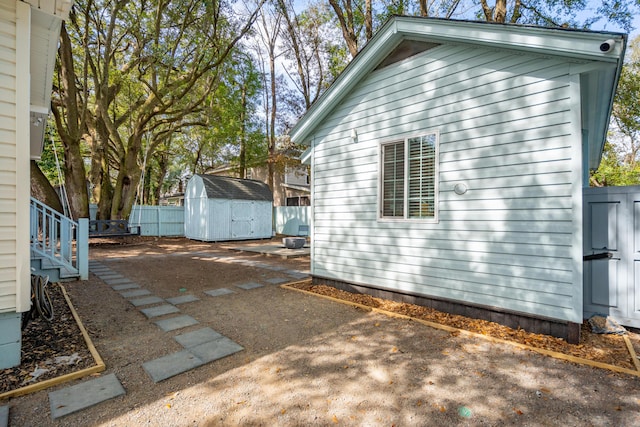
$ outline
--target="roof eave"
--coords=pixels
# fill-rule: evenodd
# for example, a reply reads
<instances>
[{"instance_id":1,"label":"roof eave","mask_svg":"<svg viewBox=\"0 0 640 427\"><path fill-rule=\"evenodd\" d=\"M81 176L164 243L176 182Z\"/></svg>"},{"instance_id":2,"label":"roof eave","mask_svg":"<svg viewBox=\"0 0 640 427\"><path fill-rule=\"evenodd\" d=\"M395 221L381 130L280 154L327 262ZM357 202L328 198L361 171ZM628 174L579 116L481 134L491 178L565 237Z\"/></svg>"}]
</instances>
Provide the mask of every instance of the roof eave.
<instances>
[{"instance_id":1,"label":"roof eave","mask_svg":"<svg viewBox=\"0 0 640 427\"><path fill-rule=\"evenodd\" d=\"M468 21L456 21L415 17L403 17L397 16L391 18L351 62L334 83L296 124L290 132L290 139L296 143L306 144L317 126L339 103L363 77L375 67L404 38L426 40L443 43L455 43L474 44L490 48L505 48L544 55L561 56L567 58L615 63L620 69L625 47L626 36L620 33L602 32L593 32ZM611 50L602 53L599 46L608 39L616 40Z\"/></svg>"}]
</instances>

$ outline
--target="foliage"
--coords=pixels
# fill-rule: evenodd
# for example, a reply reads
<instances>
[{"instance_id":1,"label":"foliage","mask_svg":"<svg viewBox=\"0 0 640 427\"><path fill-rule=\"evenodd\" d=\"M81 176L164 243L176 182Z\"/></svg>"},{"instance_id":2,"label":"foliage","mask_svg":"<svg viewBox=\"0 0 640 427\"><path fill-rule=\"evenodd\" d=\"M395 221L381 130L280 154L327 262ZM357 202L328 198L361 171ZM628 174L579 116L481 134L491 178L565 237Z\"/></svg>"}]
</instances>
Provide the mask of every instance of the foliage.
<instances>
[{"instance_id":1,"label":"foliage","mask_svg":"<svg viewBox=\"0 0 640 427\"><path fill-rule=\"evenodd\" d=\"M590 180L592 186L605 186L636 185L640 184L640 47L640 36L630 43L628 59L623 68L614 101L614 105L609 134L602 161L597 171L592 174Z\"/></svg>"},{"instance_id":2,"label":"foliage","mask_svg":"<svg viewBox=\"0 0 640 427\"><path fill-rule=\"evenodd\" d=\"M185 130L214 124L237 128L236 114L226 112L226 116L215 109L232 109L235 104L231 93L225 93L230 63L239 41L249 30L256 15L256 10L245 17L239 16L227 3L195 0L112 1L106 0L80 0L75 5L68 23L68 33L63 29L60 60L58 64L59 77L52 103L58 133L65 146L67 181L75 182L77 193L85 179L83 160L79 154L71 156L78 146L87 145L91 149L90 181L101 206L99 213L113 217L126 217L138 196L143 165L160 149L165 157L171 154L173 144L181 139L175 136ZM166 170L163 161L147 163L152 168L143 172L148 175Z\"/></svg>"}]
</instances>

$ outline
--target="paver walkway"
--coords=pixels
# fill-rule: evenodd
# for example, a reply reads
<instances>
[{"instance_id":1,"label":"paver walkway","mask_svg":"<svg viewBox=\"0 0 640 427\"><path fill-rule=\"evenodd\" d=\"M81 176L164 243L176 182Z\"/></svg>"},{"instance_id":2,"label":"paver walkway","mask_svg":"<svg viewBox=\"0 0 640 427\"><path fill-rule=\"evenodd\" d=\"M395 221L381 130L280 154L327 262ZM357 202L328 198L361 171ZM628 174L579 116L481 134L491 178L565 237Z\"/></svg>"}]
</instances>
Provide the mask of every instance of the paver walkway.
<instances>
[{"instance_id":1,"label":"paver walkway","mask_svg":"<svg viewBox=\"0 0 640 427\"><path fill-rule=\"evenodd\" d=\"M149 291L110 268L102 262L89 261L90 271L126 299L164 332L169 332L199 324L198 320L190 316L182 314L177 306L201 300L197 296L188 294L166 299L154 295ZM194 331L178 335L173 338L184 348L184 350L145 362L141 365L155 383L243 350L242 346L210 328L206 327ZM127 393L115 374L110 374L49 393L52 418L56 419L95 405ZM240 259L225 255L205 253L197 253L198 256L281 272L284 276L264 280L264 283L251 282L234 286L239 292L248 291L270 284L278 284L308 276L306 272L285 269L258 261ZM237 291L226 288L203 291L209 297L219 297ZM8 426L8 406L0 407L0 427Z\"/></svg>"}]
</instances>

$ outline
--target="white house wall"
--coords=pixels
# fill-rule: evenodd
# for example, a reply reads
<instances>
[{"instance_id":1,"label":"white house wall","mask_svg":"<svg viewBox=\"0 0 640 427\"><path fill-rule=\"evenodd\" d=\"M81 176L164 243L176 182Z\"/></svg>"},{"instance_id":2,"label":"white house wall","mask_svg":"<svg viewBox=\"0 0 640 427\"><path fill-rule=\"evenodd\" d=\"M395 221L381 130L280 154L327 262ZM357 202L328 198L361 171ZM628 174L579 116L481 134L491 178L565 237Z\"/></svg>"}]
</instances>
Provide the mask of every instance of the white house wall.
<instances>
[{"instance_id":1,"label":"white house wall","mask_svg":"<svg viewBox=\"0 0 640 427\"><path fill-rule=\"evenodd\" d=\"M25 227L28 223L29 184L28 153L29 81L28 54L29 26L29 5L13 0L0 0L0 312L14 312L28 309L29 296L27 292L21 292L20 283L29 283L29 260L28 231ZM20 221L19 214L24 217L24 221ZM20 193L25 197L17 197Z\"/></svg>"},{"instance_id":2,"label":"white house wall","mask_svg":"<svg viewBox=\"0 0 640 427\"><path fill-rule=\"evenodd\" d=\"M451 45L444 45L369 74L315 132L313 139L314 232L312 274L326 278L475 303L581 323L581 298L576 293L576 264L572 258L576 244L573 235L576 215L572 197L576 180L580 183L579 150L580 138L575 109L580 104L568 63L554 59ZM378 220L379 166L380 143L436 128L440 134L439 223ZM452 192L455 183L464 183L469 189L463 196ZM352 129L357 132L357 142L351 142Z\"/></svg>"}]
</instances>

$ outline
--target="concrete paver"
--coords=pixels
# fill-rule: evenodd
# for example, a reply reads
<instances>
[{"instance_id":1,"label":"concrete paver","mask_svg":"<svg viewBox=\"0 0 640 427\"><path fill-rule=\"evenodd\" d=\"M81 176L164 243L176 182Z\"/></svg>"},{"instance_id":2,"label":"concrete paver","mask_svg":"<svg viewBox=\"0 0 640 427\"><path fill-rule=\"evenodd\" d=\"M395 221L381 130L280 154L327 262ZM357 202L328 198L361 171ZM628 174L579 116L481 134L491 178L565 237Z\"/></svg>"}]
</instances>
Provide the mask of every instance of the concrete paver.
<instances>
[{"instance_id":1,"label":"concrete paver","mask_svg":"<svg viewBox=\"0 0 640 427\"><path fill-rule=\"evenodd\" d=\"M142 296L149 295L152 293L148 290L144 289L140 288L141 289L129 290L120 293L121 296L128 299L129 298L137 297Z\"/></svg>"},{"instance_id":2,"label":"concrete paver","mask_svg":"<svg viewBox=\"0 0 640 427\"><path fill-rule=\"evenodd\" d=\"M211 362L243 350L244 348L227 337L223 337L213 341L208 342L189 348L189 350L201 360L206 363Z\"/></svg>"},{"instance_id":3,"label":"concrete paver","mask_svg":"<svg viewBox=\"0 0 640 427\"><path fill-rule=\"evenodd\" d=\"M266 245L247 246L237 247L230 247L229 249L240 252L253 252L271 256L279 256L285 259L290 258L308 256L310 255L310 248L307 244L304 248L296 249L289 249L277 244L268 244Z\"/></svg>"},{"instance_id":4,"label":"concrete paver","mask_svg":"<svg viewBox=\"0 0 640 427\"><path fill-rule=\"evenodd\" d=\"M276 277L274 278L266 279L265 282L276 285L279 284L285 283L290 281L290 279L281 277Z\"/></svg>"},{"instance_id":5,"label":"concrete paver","mask_svg":"<svg viewBox=\"0 0 640 427\"><path fill-rule=\"evenodd\" d=\"M195 368L204 364L205 363L187 349L182 351L143 363L143 367L155 383Z\"/></svg>"},{"instance_id":6,"label":"concrete paver","mask_svg":"<svg viewBox=\"0 0 640 427\"><path fill-rule=\"evenodd\" d=\"M110 273L106 274L99 274L95 275L98 276L102 281L106 283L110 280L118 280L125 279L125 278L122 274L118 273Z\"/></svg>"},{"instance_id":7,"label":"concrete paver","mask_svg":"<svg viewBox=\"0 0 640 427\"><path fill-rule=\"evenodd\" d=\"M220 296L229 294L234 293L234 291L230 289L226 288L221 288L217 289L205 291L204 292L204 293L210 296L217 297L215 296Z\"/></svg>"},{"instance_id":8,"label":"concrete paver","mask_svg":"<svg viewBox=\"0 0 640 427\"><path fill-rule=\"evenodd\" d=\"M198 324L199 322L194 318L188 315L180 315L182 316L171 317L171 318L154 321L154 323L164 331L167 332Z\"/></svg>"},{"instance_id":9,"label":"concrete paver","mask_svg":"<svg viewBox=\"0 0 640 427\"><path fill-rule=\"evenodd\" d=\"M174 305L198 301L200 300L199 298L193 295L189 294L185 295L182 295L177 297L167 298L166 301Z\"/></svg>"},{"instance_id":10,"label":"concrete paver","mask_svg":"<svg viewBox=\"0 0 640 427\"><path fill-rule=\"evenodd\" d=\"M89 407L118 396L124 395L126 393L124 388L113 373L108 375L84 382L79 384L49 393L49 397L51 413L52 418L55 419Z\"/></svg>"},{"instance_id":11,"label":"concrete paver","mask_svg":"<svg viewBox=\"0 0 640 427\"><path fill-rule=\"evenodd\" d=\"M165 301L161 298L153 295L147 297L136 299L132 299L128 301L133 305L137 307L147 305L155 304L160 303Z\"/></svg>"},{"instance_id":12,"label":"concrete paver","mask_svg":"<svg viewBox=\"0 0 640 427\"><path fill-rule=\"evenodd\" d=\"M308 277L308 274L306 273L300 272L298 271L288 270L283 272L287 274L287 275L296 279L302 279Z\"/></svg>"},{"instance_id":13,"label":"concrete paver","mask_svg":"<svg viewBox=\"0 0 640 427\"><path fill-rule=\"evenodd\" d=\"M177 342L187 349L209 342L225 337L219 333L208 327L198 330L178 335L174 337Z\"/></svg>"},{"instance_id":14,"label":"concrete paver","mask_svg":"<svg viewBox=\"0 0 640 427\"><path fill-rule=\"evenodd\" d=\"M119 276L121 277L110 279L112 278L101 278L105 283L111 286L116 285L122 284L131 283L131 280L122 276Z\"/></svg>"},{"instance_id":15,"label":"concrete paver","mask_svg":"<svg viewBox=\"0 0 640 427\"><path fill-rule=\"evenodd\" d=\"M132 282L124 284L111 286L114 290L118 291L132 289L136 289L140 288L140 286Z\"/></svg>"},{"instance_id":16,"label":"concrete paver","mask_svg":"<svg viewBox=\"0 0 640 427\"><path fill-rule=\"evenodd\" d=\"M254 289L256 288L263 287L264 285L254 282L250 282L244 284L236 285L236 287L246 290Z\"/></svg>"},{"instance_id":17,"label":"concrete paver","mask_svg":"<svg viewBox=\"0 0 640 427\"><path fill-rule=\"evenodd\" d=\"M180 312L178 308L172 305L168 304L164 304L159 306L149 308L141 309L139 310L149 318L158 317L163 315L175 313Z\"/></svg>"}]
</instances>

